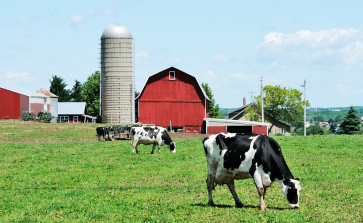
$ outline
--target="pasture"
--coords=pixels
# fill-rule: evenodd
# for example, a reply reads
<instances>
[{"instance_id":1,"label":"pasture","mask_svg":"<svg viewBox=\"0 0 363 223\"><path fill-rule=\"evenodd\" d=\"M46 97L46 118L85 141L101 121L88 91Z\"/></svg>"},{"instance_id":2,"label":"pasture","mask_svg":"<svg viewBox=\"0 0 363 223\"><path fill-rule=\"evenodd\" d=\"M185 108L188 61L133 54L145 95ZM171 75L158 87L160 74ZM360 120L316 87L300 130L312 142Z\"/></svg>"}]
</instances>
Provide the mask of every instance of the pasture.
<instances>
[{"instance_id":1,"label":"pasture","mask_svg":"<svg viewBox=\"0 0 363 223\"><path fill-rule=\"evenodd\" d=\"M294 177L301 178L300 209L290 209L278 183L267 189L266 202L268 208L266 212L259 210L259 198L252 179L236 181L236 190L245 207L239 208L235 207L233 198L226 186L217 186L213 194L216 207L207 207L208 197L206 185L207 170L206 161L201 138L175 139L177 151L174 155L166 146L161 148L162 154L150 154L152 146L139 146L139 154L133 154L130 141L96 142L95 124L36 124L0 123L0 222L7 222L142 222L146 221L165 222L177 221L182 222L328 222L363 222L363 136L317 136L273 137L279 142L286 161Z\"/></svg>"}]
</instances>

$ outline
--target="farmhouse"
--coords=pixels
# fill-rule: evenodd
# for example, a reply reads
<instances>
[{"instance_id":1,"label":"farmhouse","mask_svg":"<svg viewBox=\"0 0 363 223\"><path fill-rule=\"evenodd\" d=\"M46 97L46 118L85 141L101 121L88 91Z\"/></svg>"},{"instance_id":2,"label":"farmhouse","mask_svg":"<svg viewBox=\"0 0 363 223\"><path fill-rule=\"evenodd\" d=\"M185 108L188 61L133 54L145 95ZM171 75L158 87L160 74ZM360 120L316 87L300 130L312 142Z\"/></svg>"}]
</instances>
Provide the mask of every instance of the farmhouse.
<instances>
[{"instance_id":1,"label":"farmhouse","mask_svg":"<svg viewBox=\"0 0 363 223\"><path fill-rule=\"evenodd\" d=\"M36 116L42 110L46 110L50 111L50 97L28 90L19 87L4 83L0 83L0 119L19 119L23 117L23 112L33 112Z\"/></svg>"},{"instance_id":2,"label":"farmhouse","mask_svg":"<svg viewBox=\"0 0 363 223\"><path fill-rule=\"evenodd\" d=\"M96 121L97 117L89 116L87 111L86 102L58 102L58 119L60 122L77 123L96 123Z\"/></svg>"},{"instance_id":3,"label":"farmhouse","mask_svg":"<svg viewBox=\"0 0 363 223\"><path fill-rule=\"evenodd\" d=\"M245 98L243 101L243 106L232 111L228 113L228 116L229 120L236 120L245 121L249 121L245 113L246 109L251 106L254 105L254 102L247 104L246 103ZM290 135L290 124L283 121L277 120L272 118L269 114L265 112L264 115L266 118L268 115L270 120L273 119L274 125L271 130L271 135L278 133L281 133L286 135ZM272 124L270 122L269 127L270 128Z\"/></svg>"},{"instance_id":4,"label":"farmhouse","mask_svg":"<svg viewBox=\"0 0 363 223\"><path fill-rule=\"evenodd\" d=\"M178 129L183 129L183 132L190 133L200 133L204 118L208 118L208 107L210 99L207 96L195 77L174 67L170 67L149 77L139 96L135 99L138 104L138 122L145 124L153 124L175 130Z\"/></svg>"}]
</instances>

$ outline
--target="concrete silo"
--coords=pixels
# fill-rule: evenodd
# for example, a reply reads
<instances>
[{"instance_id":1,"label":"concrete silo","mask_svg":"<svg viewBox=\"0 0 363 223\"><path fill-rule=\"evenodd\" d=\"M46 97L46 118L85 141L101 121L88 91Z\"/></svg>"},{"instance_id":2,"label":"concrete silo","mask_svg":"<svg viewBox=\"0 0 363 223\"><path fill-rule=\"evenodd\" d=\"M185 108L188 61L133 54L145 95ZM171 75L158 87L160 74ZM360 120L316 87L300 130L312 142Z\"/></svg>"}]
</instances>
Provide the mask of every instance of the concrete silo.
<instances>
[{"instance_id":1,"label":"concrete silo","mask_svg":"<svg viewBox=\"0 0 363 223\"><path fill-rule=\"evenodd\" d=\"M134 83L134 40L129 30L125 26L118 24L112 24L105 29L101 37L101 82L100 86L101 98L101 108L100 112L102 117L102 123L117 124L127 124L135 122L135 115L134 94L135 90Z\"/></svg>"}]
</instances>

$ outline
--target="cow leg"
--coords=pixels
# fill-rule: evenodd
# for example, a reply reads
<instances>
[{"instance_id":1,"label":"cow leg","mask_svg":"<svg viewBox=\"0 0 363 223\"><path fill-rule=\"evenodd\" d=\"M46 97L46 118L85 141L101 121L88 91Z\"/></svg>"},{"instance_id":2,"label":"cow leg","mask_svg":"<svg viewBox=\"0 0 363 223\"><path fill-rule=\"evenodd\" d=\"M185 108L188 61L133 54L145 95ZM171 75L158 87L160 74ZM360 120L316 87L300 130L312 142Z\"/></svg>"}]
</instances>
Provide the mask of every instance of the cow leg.
<instances>
[{"instance_id":1,"label":"cow leg","mask_svg":"<svg viewBox=\"0 0 363 223\"><path fill-rule=\"evenodd\" d=\"M243 205L238 196L235 190L235 188L234 179L231 179L230 182L227 183L229 189L235 200L235 203L237 207L242 207Z\"/></svg>"},{"instance_id":2,"label":"cow leg","mask_svg":"<svg viewBox=\"0 0 363 223\"><path fill-rule=\"evenodd\" d=\"M154 143L153 146L151 153L152 155L154 152L154 150L156 145Z\"/></svg>"},{"instance_id":3,"label":"cow leg","mask_svg":"<svg viewBox=\"0 0 363 223\"><path fill-rule=\"evenodd\" d=\"M138 141L139 140L135 140L133 143L133 154L135 151L136 148L136 153L138 153L137 149Z\"/></svg>"},{"instance_id":4,"label":"cow leg","mask_svg":"<svg viewBox=\"0 0 363 223\"><path fill-rule=\"evenodd\" d=\"M214 201L213 203L212 190L214 190L215 189L214 184L214 175L216 175L212 173L208 173L207 184L208 193L209 197L208 204L210 206L215 206Z\"/></svg>"},{"instance_id":5,"label":"cow leg","mask_svg":"<svg viewBox=\"0 0 363 223\"><path fill-rule=\"evenodd\" d=\"M256 170L253 176L254 180L258 193L260 197L260 206L261 210L266 210L267 208L264 198L265 193L266 189L264 187L262 183L262 181L260 173Z\"/></svg>"},{"instance_id":6,"label":"cow leg","mask_svg":"<svg viewBox=\"0 0 363 223\"><path fill-rule=\"evenodd\" d=\"M96 135L98 136L98 141L101 141L101 139L100 135Z\"/></svg>"},{"instance_id":7,"label":"cow leg","mask_svg":"<svg viewBox=\"0 0 363 223\"><path fill-rule=\"evenodd\" d=\"M160 146L158 144L158 153L161 154Z\"/></svg>"}]
</instances>

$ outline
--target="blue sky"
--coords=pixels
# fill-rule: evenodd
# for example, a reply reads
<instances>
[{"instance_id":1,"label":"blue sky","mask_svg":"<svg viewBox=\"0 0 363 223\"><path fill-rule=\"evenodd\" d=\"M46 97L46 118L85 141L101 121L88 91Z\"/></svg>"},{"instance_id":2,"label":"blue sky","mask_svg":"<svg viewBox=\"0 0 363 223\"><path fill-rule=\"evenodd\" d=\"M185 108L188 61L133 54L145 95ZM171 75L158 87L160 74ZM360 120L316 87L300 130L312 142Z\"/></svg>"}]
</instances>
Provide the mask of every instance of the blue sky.
<instances>
[{"instance_id":1,"label":"blue sky","mask_svg":"<svg viewBox=\"0 0 363 223\"><path fill-rule=\"evenodd\" d=\"M307 98L313 107L342 107L363 105L363 58L362 1L204 1L64 1L2 1L0 9L0 81L35 91L41 88L49 89L49 79L54 75L63 77L71 89L76 79L83 82L95 71L99 69L99 61L98 57L100 40L103 31L109 24L118 23L124 25L130 30L135 40L135 86L138 91L142 89L148 77L171 66L174 66L197 77L200 82L208 83L212 89L217 103L223 108L233 108L241 106L243 95L250 101L252 91L254 96L260 91L260 77L264 76L264 85L277 85L303 90L300 86L307 78Z\"/></svg>"}]
</instances>

